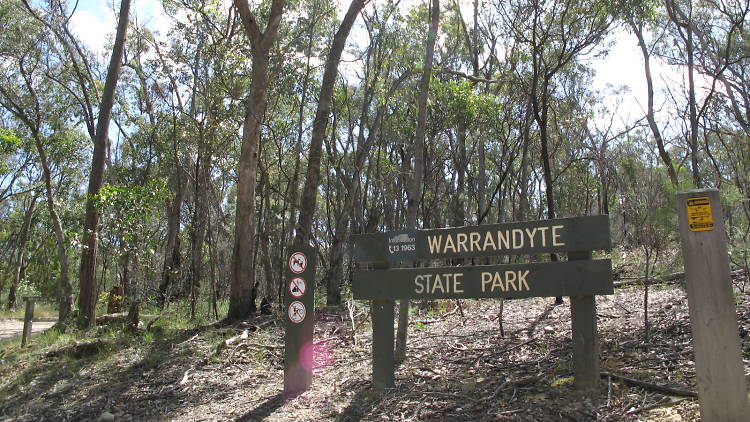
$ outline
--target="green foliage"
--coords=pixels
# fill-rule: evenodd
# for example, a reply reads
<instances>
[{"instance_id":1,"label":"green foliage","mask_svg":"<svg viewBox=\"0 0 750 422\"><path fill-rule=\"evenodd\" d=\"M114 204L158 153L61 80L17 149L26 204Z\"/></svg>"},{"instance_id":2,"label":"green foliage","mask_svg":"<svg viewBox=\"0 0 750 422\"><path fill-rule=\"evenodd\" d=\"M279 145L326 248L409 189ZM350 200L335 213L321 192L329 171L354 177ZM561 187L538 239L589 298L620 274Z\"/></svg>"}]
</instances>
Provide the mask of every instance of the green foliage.
<instances>
[{"instance_id":1,"label":"green foliage","mask_svg":"<svg viewBox=\"0 0 750 422\"><path fill-rule=\"evenodd\" d=\"M10 154L15 152L21 147L23 143L21 139L17 136L13 130L11 130L0 128L0 153L5 154Z\"/></svg>"},{"instance_id":2,"label":"green foliage","mask_svg":"<svg viewBox=\"0 0 750 422\"><path fill-rule=\"evenodd\" d=\"M15 132L11 130L0 128L0 175L5 175L15 171L14 164L10 160L13 154L16 154L23 146L23 142L21 138L17 136Z\"/></svg>"},{"instance_id":3,"label":"green foliage","mask_svg":"<svg viewBox=\"0 0 750 422\"><path fill-rule=\"evenodd\" d=\"M433 127L437 123L446 128L465 127L472 130L497 122L496 116L500 114L498 101L495 96L480 91L467 80L452 80L442 81L434 76L430 85L431 120Z\"/></svg>"},{"instance_id":4,"label":"green foliage","mask_svg":"<svg viewBox=\"0 0 750 422\"><path fill-rule=\"evenodd\" d=\"M160 217L161 205L166 199L168 194L168 187L164 181L157 179L151 179L144 185L114 185L108 184L104 186L94 200L95 205L100 212L107 213L106 223L107 229L122 235L126 242L133 242Z\"/></svg>"}]
</instances>

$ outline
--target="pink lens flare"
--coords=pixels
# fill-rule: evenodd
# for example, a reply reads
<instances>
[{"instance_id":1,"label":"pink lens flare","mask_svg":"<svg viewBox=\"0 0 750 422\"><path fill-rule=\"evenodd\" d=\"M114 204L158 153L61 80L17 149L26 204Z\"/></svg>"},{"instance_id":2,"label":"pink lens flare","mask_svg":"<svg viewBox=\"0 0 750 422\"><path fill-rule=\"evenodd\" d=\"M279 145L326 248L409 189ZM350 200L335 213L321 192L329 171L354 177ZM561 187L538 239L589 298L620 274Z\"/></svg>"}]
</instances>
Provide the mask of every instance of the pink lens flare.
<instances>
[{"instance_id":1,"label":"pink lens flare","mask_svg":"<svg viewBox=\"0 0 750 422\"><path fill-rule=\"evenodd\" d=\"M301 347L300 356L300 363L303 368L308 371L312 371L330 366L333 359L333 351L324 344L311 342L307 342Z\"/></svg>"}]
</instances>

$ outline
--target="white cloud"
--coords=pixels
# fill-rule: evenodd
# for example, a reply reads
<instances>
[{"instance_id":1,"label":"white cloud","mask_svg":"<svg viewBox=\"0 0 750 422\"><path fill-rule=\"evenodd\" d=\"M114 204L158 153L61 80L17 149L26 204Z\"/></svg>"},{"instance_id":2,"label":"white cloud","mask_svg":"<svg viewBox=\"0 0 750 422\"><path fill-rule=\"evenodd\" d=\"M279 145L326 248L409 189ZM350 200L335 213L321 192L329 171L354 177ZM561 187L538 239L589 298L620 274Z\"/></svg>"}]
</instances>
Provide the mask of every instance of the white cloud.
<instances>
[{"instance_id":1,"label":"white cloud","mask_svg":"<svg viewBox=\"0 0 750 422\"><path fill-rule=\"evenodd\" d=\"M97 54L101 54L105 47L107 40L116 31L116 20L112 12L105 8L98 13L87 10L76 10L71 19L71 28L74 34L78 36L84 44Z\"/></svg>"},{"instance_id":2,"label":"white cloud","mask_svg":"<svg viewBox=\"0 0 750 422\"><path fill-rule=\"evenodd\" d=\"M71 28L74 34L78 36L82 42L98 55L106 54L107 41L113 38L117 25L117 10L112 9L110 2L100 0L79 1L79 5L71 19ZM134 0L131 6L131 21L135 21L164 36L167 32L171 23L170 18L164 12L160 0ZM119 2L115 2L114 6L119 9Z\"/></svg>"},{"instance_id":3,"label":"white cloud","mask_svg":"<svg viewBox=\"0 0 750 422\"><path fill-rule=\"evenodd\" d=\"M170 26L171 21L168 15L164 11L160 0L135 0L131 8L131 19L137 19L140 24L145 26L162 36L166 35Z\"/></svg>"}]
</instances>

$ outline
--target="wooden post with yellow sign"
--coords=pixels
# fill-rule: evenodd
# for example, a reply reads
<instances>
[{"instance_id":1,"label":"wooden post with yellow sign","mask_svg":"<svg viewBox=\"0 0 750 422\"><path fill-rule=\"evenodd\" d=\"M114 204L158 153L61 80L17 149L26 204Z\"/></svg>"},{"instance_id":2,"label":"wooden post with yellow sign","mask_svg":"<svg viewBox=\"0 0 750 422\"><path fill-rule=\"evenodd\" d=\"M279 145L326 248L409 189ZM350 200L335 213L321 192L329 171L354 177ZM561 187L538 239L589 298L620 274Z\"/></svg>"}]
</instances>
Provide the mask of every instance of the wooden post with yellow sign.
<instances>
[{"instance_id":1,"label":"wooden post with yellow sign","mask_svg":"<svg viewBox=\"0 0 750 422\"><path fill-rule=\"evenodd\" d=\"M717 189L698 189L677 192L677 208L684 263L694 350L701 420L705 422L718 421L746 421L750 413L744 367L742 361L735 306L733 298L726 237L719 194Z\"/></svg>"}]
</instances>

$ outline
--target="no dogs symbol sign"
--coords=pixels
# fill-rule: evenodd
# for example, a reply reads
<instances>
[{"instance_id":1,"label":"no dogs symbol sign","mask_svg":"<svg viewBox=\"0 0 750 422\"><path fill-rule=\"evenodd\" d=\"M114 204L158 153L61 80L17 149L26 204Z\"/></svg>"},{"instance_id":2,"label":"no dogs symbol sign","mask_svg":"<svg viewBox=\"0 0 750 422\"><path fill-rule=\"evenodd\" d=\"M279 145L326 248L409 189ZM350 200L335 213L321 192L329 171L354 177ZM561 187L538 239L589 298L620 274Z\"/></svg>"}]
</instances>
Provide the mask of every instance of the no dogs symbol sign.
<instances>
[{"instance_id":1,"label":"no dogs symbol sign","mask_svg":"<svg viewBox=\"0 0 750 422\"><path fill-rule=\"evenodd\" d=\"M301 252L294 252L290 258L289 263L289 267L293 274L298 274L304 272L307 267L308 262L305 254Z\"/></svg>"}]
</instances>

